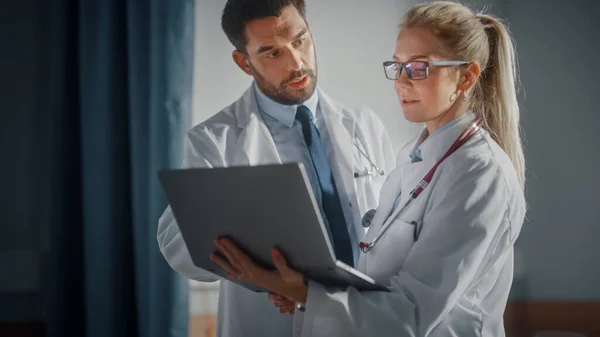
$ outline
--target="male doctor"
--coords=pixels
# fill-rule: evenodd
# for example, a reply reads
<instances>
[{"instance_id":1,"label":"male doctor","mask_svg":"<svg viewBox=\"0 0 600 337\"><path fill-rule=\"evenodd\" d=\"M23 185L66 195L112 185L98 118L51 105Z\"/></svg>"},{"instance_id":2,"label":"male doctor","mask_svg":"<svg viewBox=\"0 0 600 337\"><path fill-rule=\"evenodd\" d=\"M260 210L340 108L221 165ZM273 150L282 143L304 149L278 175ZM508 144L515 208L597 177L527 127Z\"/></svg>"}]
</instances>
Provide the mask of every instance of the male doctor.
<instances>
[{"instance_id":1,"label":"male doctor","mask_svg":"<svg viewBox=\"0 0 600 337\"><path fill-rule=\"evenodd\" d=\"M388 173L394 168L395 156L383 124L373 112L365 108L357 110L346 108L317 88L317 71L315 51L311 32L305 16L305 0L228 0L222 15L222 28L234 46L233 59L242 71L254 78L253 84L238 100L188 132L185 145L184 167L217 167L298 162L303 162L333 243L336 258L354 266L358 258L358 243L366 232L361 225L362 215L368 210L377 207L379 191ZM293 316L280 314L265 294L253 292L225 279L221 279L219 298L217 335L222 337L273 336L291 336L293 332ZM160 250L172 268L190 279L206 282L218 281L219 277L193 264L169 206L159 220L157 237Z\"/></svg>"}]
</instances>

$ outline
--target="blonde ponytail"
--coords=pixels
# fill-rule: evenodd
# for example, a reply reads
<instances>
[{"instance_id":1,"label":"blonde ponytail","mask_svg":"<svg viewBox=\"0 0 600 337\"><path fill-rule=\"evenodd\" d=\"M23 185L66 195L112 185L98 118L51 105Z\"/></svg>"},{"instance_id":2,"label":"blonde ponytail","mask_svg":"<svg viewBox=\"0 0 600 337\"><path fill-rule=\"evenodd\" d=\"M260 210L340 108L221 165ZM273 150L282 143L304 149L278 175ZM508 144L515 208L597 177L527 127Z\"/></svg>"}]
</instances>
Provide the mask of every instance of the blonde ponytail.
<instances>
[{"instance_id":1,"label":"blonde ponytail","mask_svg":"<svg viewBox=\"0 0 600 337\"><path fill-rule=\"evenodd\" d=\"M485 129L489 132L492 137L508 155L517 173L522 188L524 188L525 176L525 164L519 125L520 121L520 114L516 91L517 71L515 51L510 35L502 22L490 15L480 13L475 16L481 22L488 38L489 50L489 57L486 67L482 71L481 76L474 92L473 103L474 110L479 112L483 120Z\"/></svg>"},{"instance_id":2,"label":"blonde ponytail","mask_svg":"<svg viewBox=\"0 0 600 337\"><path fill-rule=\"evenodd\" d=\"M483 126L506 153L512 162L522 188L524 189L525 179L525 163L519 126L520 114L517 99L517 72L515 52L512 41L507 29L500 20L490 15L481 13L476 14L468 8L455 2L447 1L436 1L415 6L407 13L399 28L403 29L416 26L430 28L442 43L444 55L451 59L477 61L482 70L480 78L474 88L469 101L471 109L483 119Z\"/></svg>"}]
</instances>

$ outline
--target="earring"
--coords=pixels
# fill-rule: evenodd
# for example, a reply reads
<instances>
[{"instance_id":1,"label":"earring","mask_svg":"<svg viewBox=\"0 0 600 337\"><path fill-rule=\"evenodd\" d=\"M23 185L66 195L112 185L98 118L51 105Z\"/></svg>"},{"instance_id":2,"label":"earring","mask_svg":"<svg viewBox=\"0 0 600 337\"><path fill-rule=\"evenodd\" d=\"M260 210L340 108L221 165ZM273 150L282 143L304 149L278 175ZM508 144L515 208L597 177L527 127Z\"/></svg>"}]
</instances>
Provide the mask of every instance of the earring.
<instances>
[{"instance_id":1,"label":"earring","mask_svg":"<svg viewBox=\"0 0 600 337\"><path fill-rule=\"evenodd\" d=\"M463 91L462 100L463 102L467 101L468 98L466 92Z\"/></svg>"},{"instance_id":2,"label":"earring","mask_svg":"<svg viewBox=\"0 0 600 337\"><path fill-rule=\"evenodd\" d=\"M452 102L454 102L457 98L458 94L455 92L451 95L450 100Z\"/></svg>"}]
</instances>

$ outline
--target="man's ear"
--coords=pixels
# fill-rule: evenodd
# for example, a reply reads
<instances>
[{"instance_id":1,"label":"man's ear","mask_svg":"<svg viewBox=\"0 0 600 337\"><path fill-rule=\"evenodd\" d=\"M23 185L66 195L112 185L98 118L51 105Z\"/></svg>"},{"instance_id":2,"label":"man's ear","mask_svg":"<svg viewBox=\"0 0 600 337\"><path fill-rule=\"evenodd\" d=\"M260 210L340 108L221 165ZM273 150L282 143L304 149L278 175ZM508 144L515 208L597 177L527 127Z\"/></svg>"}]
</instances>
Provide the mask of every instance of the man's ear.
<instances>
[{"instance_id":1,"label":"man's ear","mask_svg":"<svg viewBox=\"0 0 600 337\"><path fill-rule=\"evenodd\" d=\"M242 71L243 71L248 75L252 75L252 73L247 56L246 54L238 50L234 50L232 53L232 57L234 61Z\"/></svg>"}]
</instances>

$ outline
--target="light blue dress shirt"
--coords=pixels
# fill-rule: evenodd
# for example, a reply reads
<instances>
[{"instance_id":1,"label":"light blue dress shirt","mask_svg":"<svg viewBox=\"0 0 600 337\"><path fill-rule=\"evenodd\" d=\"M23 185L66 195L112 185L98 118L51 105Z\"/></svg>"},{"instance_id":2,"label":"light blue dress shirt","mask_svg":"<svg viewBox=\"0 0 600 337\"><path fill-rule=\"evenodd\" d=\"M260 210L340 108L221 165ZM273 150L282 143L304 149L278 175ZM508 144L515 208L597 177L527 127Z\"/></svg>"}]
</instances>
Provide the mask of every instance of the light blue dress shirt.
<instances>
[{"instance_id":1,"label":"light blue dress shirt","mask_svg":"<svg viewBox=\"0 0 600 337\"><path fill-rule=\"evenodd\" d=\"M308 150L305 143L302 131L301 124L295 120L296 111L299 105L283 105L272 100L262 93L254 83L255 94L258 106L265 123L271 134L282 163L290 163L301 162L305 167L314 194L317 199L323 219L328 227L327 221L322 208L321 194L318 188L318 179L312 164ZM312 96L303 103L313 114L313 121L319 132L323 143L326 149L331 143L331 139L319 103L319 99L318 90L315 90ZM353 224L348 223L349 233L353 251L355 266L357 262L359 254L358 249L358 242ZM349 205L342 203L342 208L346 218L351 218L352 211ZM337 189L340 194L342 189L340 180L334 175ZM334 166L330 157L329 159L330 166Z\"/></svg>"},{"instance_id":2,"label":"light blue dress shirt","mask_svg":"<svg viewBox=\"0 0 600 337\"><path fill-rule=\"evenodd\" d=\"M419 139L413 148L409 155L410 161L412 163L422 161L421 148L420 148L424 141L433 136L449 128L459 122L462 118L463 114L450 121L443 125L439 128L435 130L433 134L429 136L426 130L424 131L425 133Z\"/></svg>"}]
</instances>

